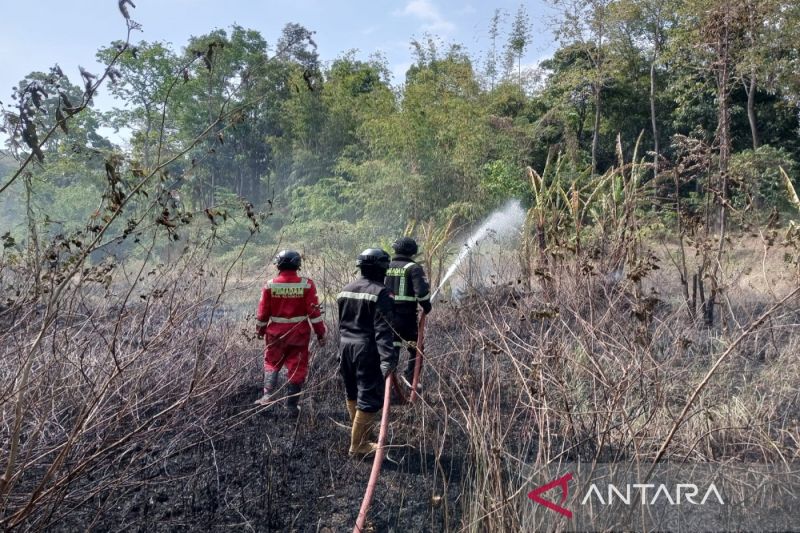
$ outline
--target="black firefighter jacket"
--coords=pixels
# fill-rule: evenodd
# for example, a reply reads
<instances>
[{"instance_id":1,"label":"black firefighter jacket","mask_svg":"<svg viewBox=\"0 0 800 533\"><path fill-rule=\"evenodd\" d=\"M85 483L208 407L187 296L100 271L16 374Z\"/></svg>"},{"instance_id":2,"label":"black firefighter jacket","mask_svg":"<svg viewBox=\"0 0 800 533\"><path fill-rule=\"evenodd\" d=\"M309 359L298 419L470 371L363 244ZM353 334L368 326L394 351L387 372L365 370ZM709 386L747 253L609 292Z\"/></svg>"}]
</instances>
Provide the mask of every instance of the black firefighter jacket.
<instances>
[{"instance_id":1,"label":"black firefighter jacket","mask_svg":"<svg viewBox=\"0 0 800 533\"><path fill-rule=\"evenodd\" d=\"M430 287L425 275L423 268L409 257L398 255L393 258L386 275L385 282L386 287L394 294L395 313L405 316L416 316L416 308L419 303L425 313L429 313L431 309L430 294Z\"/></svg>"},{"instance_id":2,"label":"black firefighter jacket","mask_svg":"<svg viewBox=\"0 0 800 533\"><path fill-rule=\"evenodd\" d=\"M385 376L397 366L398 355L393 345L394 338L391 323L393 316L393 303L389 292L383 284L368 279L362 276L344 287L337 297L339 316L340 339L342 343L366 344L380 360L381 371Z\"/></svg>"}]
</instances>

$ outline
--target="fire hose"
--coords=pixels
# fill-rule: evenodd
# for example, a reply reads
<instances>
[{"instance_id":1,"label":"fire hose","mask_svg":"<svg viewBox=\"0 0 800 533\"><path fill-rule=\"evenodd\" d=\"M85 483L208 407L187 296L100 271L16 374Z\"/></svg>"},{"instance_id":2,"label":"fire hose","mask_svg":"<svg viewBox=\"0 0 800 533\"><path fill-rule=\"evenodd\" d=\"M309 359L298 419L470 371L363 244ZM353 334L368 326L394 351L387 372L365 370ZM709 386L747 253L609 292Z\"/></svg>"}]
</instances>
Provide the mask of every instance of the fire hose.
<instances>
[{"instance_id":1,"label":"fire hose","mask_svg":"<svg viewBox=\"0 0 800 533\"><path fill-rule=\"evenodd\" d=\"M423 358L425 325L426 319L426 315L424 312L420 318L418 329L418 335L417 339L415 364L409 401L413 404L417 396L417 389L421 372Z\"/></svg>"},{"instance_id":2,"label":"fire hose","mask_svg":"<svg viewBox=\"0 0 800 533\"><path fill-rule=\"evenodd\" d=\"M353 532L362 533L364 529L367 513L371 504L385 453L384 447L387 433L390 407L392 400L392 390L393 388L401 399L401 403L406 403L400 388L397 383L395 373L391 372L386 378L385 383L384 400L377 446L368 483ZM422 314L419 322L414 371L410 396L408 401L413 404L417 396L417 389L422 363L425 321L426 315Z\"/></svg>"},{"instance_id":3,"label":"fire hose","mask_svg":"<svg viewBox=\"0 0 800 533\"><path fill-rule=\"evenodd\" d=\"M401 405L408 403L414 403L418 395L418 388L421 372L424 354L424 336L426 315L422 314L419 322L417 342L415 347L416 351L415 363L411 386L411 391L409 397L406 397L398 383L396 375L393 373L391 376L391 382L397 397L395 403Z\"/></svg>"},{"instance_id":4,"label":"fire hose","mask_svg":"<svg viewBox=\"0 0 800 533\"><path fill-rule=\"evenodd\" d=\"M363 499L354 530L354 533L361 533L364 527L366 516L372 501L375 487L379 476L385 451L384 447L386 436L386 431L388 426L389 410L391 399L392 381L393 373L386 377L385 385L384 402L379 434L378 443L366 491Z\"/></svg>"}]
</instances>

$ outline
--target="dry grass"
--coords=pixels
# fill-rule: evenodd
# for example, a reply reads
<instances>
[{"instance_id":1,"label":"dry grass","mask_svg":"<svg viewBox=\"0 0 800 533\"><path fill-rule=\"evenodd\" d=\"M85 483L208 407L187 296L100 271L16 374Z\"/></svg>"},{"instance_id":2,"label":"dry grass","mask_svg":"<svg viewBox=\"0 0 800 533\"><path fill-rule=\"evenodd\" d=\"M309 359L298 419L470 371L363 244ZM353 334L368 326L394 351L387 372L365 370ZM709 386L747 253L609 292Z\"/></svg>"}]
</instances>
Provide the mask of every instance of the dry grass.
<instances>
[{"instance_id":1,"label":"dry grass","mask_svg":"<svg viewBox=\"0 0 800 533\"><path fill-rule=\"evenodd\" d=\"M494 277L497 286L453 305L439 305L429 322L424 402L412 410L394 412L393 441L412 445L436 489L431 496L431 520L449 530L516 530L526 526L524 494L529 490L528 467L570 461L652 461L669 438L664 459L698 462L750 461L775 464L800 458L800 362L800 305L794 296L742 340L720 366L681 421L678 415L711 366L753 319L775 302L775 297L733 284L727 293L734 315L727 317L727 327L707 329L689 321L681 300L656 275L642 287L628 278L614 284L566 263L544 289L502 284L502 275ZM259 374L248 314L261 276L246 276L247 281L226 281L226 269L208 269L203 257L186 257L172 266L115 273L115 283L76 282L60 305L56 326L48 330L35 354L28 351L40 328L41 312L34 303L23 300L3 310L0 406L2 461L6 464L19 392L24 392L20 452L4 497L3 526L45 527L75 509L141 483L141 475L166 455L186 453L199 444L233 431L257 411L248 407L219 416L219 405L251 389ZM314 277L327 303L353 273L348 261L308 258L305 273ZM335 360L315 361L309 393L313 405L339 404L327 391L336 390ZM15 388L24 357L33 357L32 378L25 392ZM329 304L329 326L335 327L335 314ZM774 284L775 296L790 287ZM648 283L660 289L655 297ZM142 278L134 286L124 281Z\"/></svg>"},{"instance_id":2,"label":"dry grass","mask_svg":"<svg viewBox=\"0 0 800 533\"><path fill-rule=\"evenodd\" d=\"M800 459L800 360L800 299L796 293L733 347L731 343L777 300L769 293L754 294L751 288L734 287L725 293L734 315L727 317L729 329L705 329L690 321L678 295L673 299L662 284L657 297L628 280L610 285L597 276L559 276L547 291L507 288L463 302L454 313L436 313L430 323L429 372L435 372L436 384L425 398L433 409L449 417L448 428L468 442L470 472L462 489L460 530L522 530L530 479L521 474L529 464L542 466L574 461L591 463L625 461L652 463L664 448L663 460L714 463L738 461L778 464ZM731 353L723 359L694 402L687 402L713 365L729 349ZM774 283L771 292L780 298L797 289L795 285ZM436 439L426 445L437 448Z\"/></svg>"}]
</instances>

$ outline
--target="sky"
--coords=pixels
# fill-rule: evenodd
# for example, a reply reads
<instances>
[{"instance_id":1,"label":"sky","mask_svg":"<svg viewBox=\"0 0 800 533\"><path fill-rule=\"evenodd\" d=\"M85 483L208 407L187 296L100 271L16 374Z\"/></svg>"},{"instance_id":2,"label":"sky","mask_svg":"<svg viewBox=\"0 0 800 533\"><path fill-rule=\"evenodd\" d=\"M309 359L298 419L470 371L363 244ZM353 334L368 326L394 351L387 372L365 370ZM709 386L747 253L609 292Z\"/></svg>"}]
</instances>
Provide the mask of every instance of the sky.
<instances>
[{"instance_id":1,"label":"sky","mask_svg":"<svg viewBox=\"0 0 800 533\"><path fill-rule=\"evenodd\" d=\"M201 35L217 28L228 28L234 24L260 31L269 44L274 44L286 22L296 22L313 31L322 61L331 61L347 50L358 49L357 57L365 59L372 53L381 52L388 61L395 85L401 83L412 60L410 40L431 33L445 41L463 45L471 56L481 62L489 46L488 28L495 8L507 13L505 31L509 28L520 4L520 0L455 0L339 1L305 0L276 1L268 0L133 0L137 7L131 10L131 17L142 25L142 31L134 34L133 41L167 41L180 50L191 35ZM78 65L94 73L101 70L94 57L97 49L125 36L125 24L117 5L119 0L0 0L0 101L9 107L12 88L31 71L46 71L57 62L74 84L79 81ZM532 24L533 42L523 58L522 64L532 66L552 54L556 44L549 29L554 13L545 0L524 2ZM98 108L107 109L119 104L102 91L95 101Z\"/></svg>"}]
</instances>

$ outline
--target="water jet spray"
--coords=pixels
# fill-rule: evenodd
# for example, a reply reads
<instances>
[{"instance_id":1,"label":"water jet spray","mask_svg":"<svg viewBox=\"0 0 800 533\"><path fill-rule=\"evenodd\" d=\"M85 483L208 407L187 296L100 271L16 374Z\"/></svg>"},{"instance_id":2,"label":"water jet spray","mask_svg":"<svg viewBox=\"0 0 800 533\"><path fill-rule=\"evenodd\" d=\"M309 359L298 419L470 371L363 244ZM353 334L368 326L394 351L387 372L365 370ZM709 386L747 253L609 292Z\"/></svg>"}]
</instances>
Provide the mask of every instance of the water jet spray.
<instances>
[{"instance_id":1,"label":"water jet spray","mask_svg":"<svg viewBox=\"0 0 800 533\"><path fill-rule=\"evenodd\" d=\"M474 249L480 243L490 236L500 239L510 236L521 228L527 215L519 200L514 199L508 201L503 207L493 212L470 236L464 244L458 256L450 266L439 284L432 294L432 301L440 290Z\"/></svg>"}]
</instances>

